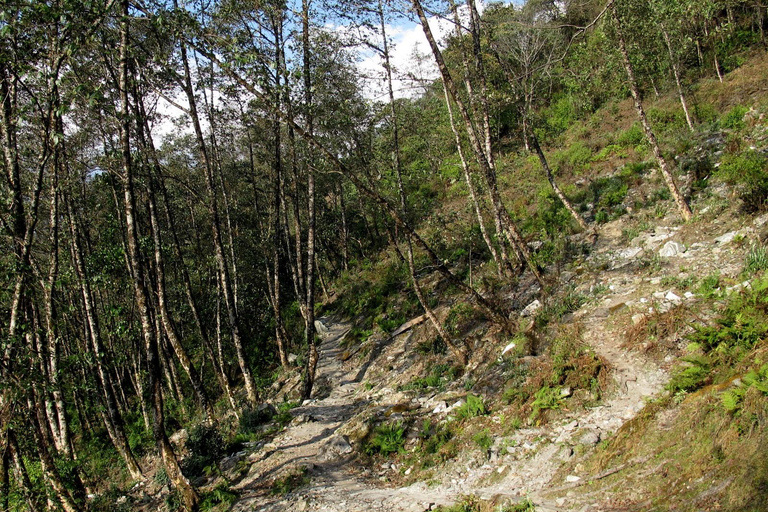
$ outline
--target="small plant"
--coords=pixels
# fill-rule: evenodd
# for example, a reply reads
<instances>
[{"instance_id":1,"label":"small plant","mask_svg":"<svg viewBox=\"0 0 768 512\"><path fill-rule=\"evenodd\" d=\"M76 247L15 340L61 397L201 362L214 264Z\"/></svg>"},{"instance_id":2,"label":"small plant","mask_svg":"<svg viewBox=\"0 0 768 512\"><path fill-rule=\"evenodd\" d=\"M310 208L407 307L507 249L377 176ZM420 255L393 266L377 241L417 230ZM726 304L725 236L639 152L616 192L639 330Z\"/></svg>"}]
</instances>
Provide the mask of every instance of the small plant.
<instances>
[{"instance_id":1,"label":"small plant","mask_svg":"<svg viewBox=\"0 0 768 512\"><path fill-rule=\"evenodd\" d=\"M474 495L468 495L462 497L457 503L449 507L439 506L433 510L441 512L481 512L482 508L482 504L481 499Z\"/></svg>"},{"instance_id":2,"label":"small plant","mask_svg":"<svg viewBox=\"0 0 768 512\"><path fill-rule=\"evenodd\" d=\"M710 375L711 365L711 361L707 358L703 356L689 356L682 359L690 365L676 371L666 388L674 393L681 392L688 392L693 391L699 388L706 382Z\"/></svg>"},{"instance_id":3,"label":"small plant","mask_svg":"<svg viewBox=\"0 0 768 512\"><path fill-rule=\"evenodd\" d=\"M472 439L478 446L481 450L487 452L493 445L494 440L490 433L488 429L483 429L483 430L475 434Z\"/></svg>"},{"instance_id":4,"label":"small plant","mask_svg":"<svg viewBox=\"0 0 768 512\"><path fill-rule=\"evenodd\" d=\"M737 105L724 115L721 120L720 123L723 128L733 130L739 130L745 128L744 117L748 110L745 106Z\"/></svg>"},{"instance_id":5,"label":"small plant","mask_svg":"<svg viewBox=\"0 0 768 512\"><path fill-rule=\"evenodd\" d=\"M184 474L190 477L197 477L210 474L217 471L217 464L219 460L226 452L226 444L219 430L214 426L204 424L200 424L192 428L189 432L189 436L186 445L189 450L190 454L183 462L182 467Z\"/></svg>"},{"instance_id":6,"label":"small plant","mask_svg":"<svg viewBox=\"0 0 768 512\"><path fill-rule=\"evenodd\" d=\"M753 274L760 271L768 270L768 251L764 245L754 244L750 249L746 257L745 266L745 272L748 274Z\"/></svg>"},{"instance_id":7,"label":"small plant","mask_svg":"<svg viewBox=\"0 0 768 512\"><path fill-rule=\"evenodd\" d=\"M475 316L475 310L471 305L465 302L461 302L450 309L445 321L445 328L448 333L454 336L458 336L464 332L470 327Z\"/></svg>"},{"instance_id":8,"label":"small plant","mask_svg":"<svg viewBox=\"0 0 768 512\"><path fill-rule=\"evenodd\" d=\"M698 293L708 299L718 297L720 294L720 276L719 272L715 272L702 279L697 289Z\"/></svg>"},{"instance_id":9,"label":"small plant","mask_svg":"<svg viewBox=\"0 0 768 512\"><path fill-rule=\"evenodd\" d=\"M737 412L741 408L743 400L750 388L755 389L765 395L768 395L768 365L764 365L758 370L754 370L746 374L742 378L742 385L726 391L721 395L721 402L726 411L733 413Z\"/></svg>"},{"instance_id":10,"label":"small plant","mask_svg":"<svg viewBox=\"0 0 768 512\"><path fill-rule=\"evenodd\" d=\"M747 211L757 211L765 208L768 200L768 158L759 152L752 149L738 153L726 155L722 158L720 167L716 170L716 175L722 179L725 183L734 186L741 198Z\"/></svg>"},{"instance_id":11,"label":"small plant","mask_svg":"<svg viewBox=\"0 0 768 512\"><path fill-rule=\"evenodd\" d=\"M447 424L443 424L433 425L429 420L425 420L420 434L422 451L427 454L435 454L447 443L453 438L454 434L449 425Z\"/></svg>"},{"instance_id":12,"label":"small plant","mask_svg":"<svg viewBox=\"0 0 768 512\"><path fill-rule=\"evenodd\" d=\"M369 455L377 455L387 456L393 453L404 453L404 448L406 427L401 421L395 423L379 425L375 428L374 432L369 441L365 444L364 449L365 453Z\"/></svg>"},{"instance_id":13,"label":"small plant","mask_svg":"<svg viewBox=\"0 0 768 512\"><path fill-rule=\"evenodd\" d=\"M239 495L234 491L223 481L210 491L203 493L200 505L199 506L201 511L205 511L213 509L219 505L223 504L227 506L227 508L237 500Z\"/></svg>"},{"instance_id":14,"label":"small plant","mask_svg":"<svg viewBox=\"0 0 768 512\"><path fill-rule=\"evenodd\" d=\"M471 394L466 396L466 402L456 409L456 416L460 419L470 419L479 416L486 415L488 411L484 402L481 398Z\"/></svg>"},{"instance_id":15,"label":"small plant","mask_svg":"<svg viewBox=\"0 0 768 512\"><path fill-rule=\"evenodd\" d=\"M240 432L246 434L250 434L256 432L260 426L272 420L275 413L274 409L270 407L253 408L249 407L244 409L241 413L239 422Z\"/></svg>"},{"instance_id":16,"label":"small plant","mask_svg":"<svg viewBox=\"0 0 768 512\"><path fill-rule=\"evenodd\" d=\"M308 469L302 466L303 467L298 468L281 478L275 480L272 485L271 492L274 495L283 496L310 483L310 477Z\"/></svg>"},{"instance_id":17,"label":"small plant","mask_svg":"<svg viewBox=\"0 0 768 512\"><path fill-rule=\"evenodd\" d=\"M537 420L543 410L552 409L559 409L563 403L563 399L560 386L553 387L549 386L544 386L537 391L534 395L535 399L532 406L531 420Z\"/></svg>"},{"instance_id":18,"label":"small plant","mask_svg":"<svg viewBox=\"0 0 768 512\"><path fill-rule=\"evenodd\" d=\"M517 503L505 506L500 509L500 512L535 512L536 509L534 503L528 498L524 498L523 500Z\"/></svg>"}]
</instances>

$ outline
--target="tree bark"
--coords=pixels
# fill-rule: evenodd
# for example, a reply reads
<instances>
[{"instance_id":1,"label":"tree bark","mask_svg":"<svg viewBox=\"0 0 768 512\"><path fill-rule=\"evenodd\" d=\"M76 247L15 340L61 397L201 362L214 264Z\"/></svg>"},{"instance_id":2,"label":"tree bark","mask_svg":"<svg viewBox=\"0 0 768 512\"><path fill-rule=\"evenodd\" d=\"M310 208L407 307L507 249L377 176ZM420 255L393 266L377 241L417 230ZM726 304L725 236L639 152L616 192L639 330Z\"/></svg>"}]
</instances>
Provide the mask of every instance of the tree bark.
<instances>
[{"instance_id":1,"label":"tree bark","mask_svg":"<svg viewBox=\"0 0 768 512\"><path fill-rule=\"evenodd\" d=\"M665 28L663 22L660 26L667 47L671 65L675 79L679 97L686 119L690 131L693 132L694 128L693 123L688 108L683 89L677 60L674 56L670 38L668 32Z\"/></svg>"},{"instance_id":2,"label":"tree bark","mask_svg":"<svg viewBox=\"0 0 768 512\"><path fill-rule=\"evenodd\" d=\"M196 510L199 500L199 496L188 480L182 473L176 456L165 432L163 402L160 378L160 368L158 344L150 317L148 292L145 287L143 262L139 253L139 240L136 222L133 167L130 140L130 116L128 98L128 37L129 23L128 0L121 0L122 16L120 22L120 50L118 86L120 97L119 128L122 169L124 184L124 202L129 258L133 271L133 284L135 299L139 315L146 353L151 400L153 408L153 435L165 467L169 479L179 493L186 509L190 511Z\"/></svg>"},{"instance_id":3,"label":"tree bark","mask_svg":"<svg viewBox=\"0 0 768 512\"><path fill-rule=\"evenodd\" d=\"M615 6L612 5L612 15L616 29L619 46L627 76L636 111L643 127L646 137L650 144L653 153L659 165L660 172L677 205L683 219L687 222L691 220L692 214L690 208L679 190L669 169L669 165L661 152L658 142L647 118L634 74L633 66L630 61L623 34L621 22Z\"/></svg>"}]
</instances>

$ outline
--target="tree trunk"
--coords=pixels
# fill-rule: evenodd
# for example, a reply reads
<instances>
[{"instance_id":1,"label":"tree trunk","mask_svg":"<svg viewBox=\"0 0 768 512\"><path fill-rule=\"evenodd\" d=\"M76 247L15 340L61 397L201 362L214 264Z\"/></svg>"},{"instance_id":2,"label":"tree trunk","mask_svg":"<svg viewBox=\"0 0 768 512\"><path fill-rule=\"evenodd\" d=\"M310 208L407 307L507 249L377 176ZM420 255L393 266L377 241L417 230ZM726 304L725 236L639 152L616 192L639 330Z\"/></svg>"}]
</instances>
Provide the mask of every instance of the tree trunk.
<instances>
[{"instance_id":1,"label":"tree trunk","mask_svg":"<svg viewBox=\"0 0 768 512\"><path fill-rule=\"evenodd\" d=\"M570 201L565 195L555 181L553 173L534 133L531 131L530 136L531 140L531 144L539 159L540 163L545 171L548 181L559 200L561 201L570 214L577 222L582 230L585 231L589 230L587 223L578 213Z\"/></svg>"},{"instance_id":2,"label":"tree trunk","mask_svg":"<svg viewBox=\"0 0 768 512\"><path fill-rule=\"evenodd\" d=\"M635 108L660 169L661 174L677 205L682 217L686 222L690 221L692 217L692 212L679 190L669 169L669 166L661 151L655 135L647 118L634 74L634 70L630 61L622 31L621 21L614 5L612 8L612 16L615 24L620 51L622 55L624 65L628 78L631 94L634 100Z\"/></svg>"},{"instance_id":3,"label":"tree trunk","mask_svg":"<svg viewBox=\"0 0 768 512\"><path fill-rule=\"evenodd\" d=\"M690 131L693 132L694 128L693 123L688 108L683 89L677 60L674 56L670 38L667 31L662 23L660 27L667 47L671 65L675 79L679 97L686 119Z\"/></svg>"},{"instance_id":4,"label":"tree trunk","mask_svg":"<svg viewBox=\"0 0 768 512\"><path fill-rule=\"evenodd\" d=\"M241 335L240 321L235 307L231 279L226 261L222 239L216 187L213 165L209 157L197 111L189 64L185 47L182 43L181 48L182 63L184 68L184 80L182 85L189 103L189 112L197 139L198 150L202 159L205 173L205 180L210 202L208 206L212 217L211 222L215 256L222 288L222 292L233 343L235 347L238 361L244 381L248 402L255 407L258 403L258 397L255 383L247 363L243 346Z\"/></svg>"},{"instance_id":5,"label":"tree trunk","mask_svg":"<svg viewBox=\"0 0 768 512\"><path fill-rule=\"evenodd\" d=\"M133 270L133 286L136 303L139 314L146 353L151 400L153 408L153 434L169 479L181 496L182 502L188 511L196 510L199 500L197 493L183 474L165 431L163 403L161 388L158 346L150 317L148 292L145 287L143 262L139 253L139 238L136 225L133 168L130 140L130 116L128 98L128 0L122 0L122 17L120 21L120 52L118 86L120 96L119 129L124 187L124 203L129 257Z\"/></svg>"}]
</instances>

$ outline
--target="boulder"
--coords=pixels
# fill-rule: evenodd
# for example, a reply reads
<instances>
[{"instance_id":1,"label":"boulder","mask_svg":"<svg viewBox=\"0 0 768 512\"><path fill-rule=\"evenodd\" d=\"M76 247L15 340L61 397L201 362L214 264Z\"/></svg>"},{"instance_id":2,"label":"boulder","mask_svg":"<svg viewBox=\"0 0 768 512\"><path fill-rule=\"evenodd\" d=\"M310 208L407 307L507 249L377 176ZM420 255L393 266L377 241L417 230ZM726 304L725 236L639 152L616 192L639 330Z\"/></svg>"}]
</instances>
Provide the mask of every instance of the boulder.
<instances>
[{"instance_id":1,"label":"boulder","mask_svg":"<svg viewBox=\"0 0 768 512\"><path fill-rule=\"evenodd\" d=\"M659 256L664 257L671 257L683 254L686 250L685 246L677 242L669 241L663 247L659 252Z\"/></svg>"}]
</instances>

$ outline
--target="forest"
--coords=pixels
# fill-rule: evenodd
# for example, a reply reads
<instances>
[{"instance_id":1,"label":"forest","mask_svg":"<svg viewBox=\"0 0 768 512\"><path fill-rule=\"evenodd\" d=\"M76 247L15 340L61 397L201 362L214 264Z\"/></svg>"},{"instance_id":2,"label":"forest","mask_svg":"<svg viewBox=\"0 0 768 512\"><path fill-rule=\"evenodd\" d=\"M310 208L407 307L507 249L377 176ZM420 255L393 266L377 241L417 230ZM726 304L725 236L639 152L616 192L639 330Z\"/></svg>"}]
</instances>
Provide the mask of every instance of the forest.
<instances>
[{"instance_id":1,"label":"forest","mask_svg":"<svg viewBox=\"0 0 768 512\"><path fill-rule=\"evenodd\" d=\"M658 196L684 224L698 221L691 202L716 172L750 213L763 212L768 204L766 153L736 142L726 142L727 161L716 169L682 165L679 158L714 125L738 127L749 108L737 107L726 113L695 91L700 80L719 81L765 51L768 8L759 0L530 0L506 4L436 0L169 1L139 0L2 0L0 15L1 184L0 249L0 510L102 510L93 498L112 486L126 489L148 478L146 460L157 457L181 510L198 510L207 499L169 436L181 428L214 428L229 417L242 424L264 412L272 384L290 374L299 379L298 402L312 398L320 354L316 320L323 314L358 320L351 332L360 339L423 314L451 364L466 369L475 349L459 335L456 325L471 315L495 327L505 339L528 339L535 354L536 335L517 318L533 288L554 295L561 267L580 255L573 238L594 244L601 226L628 213L621 183L584 177L601 163L636 159L634 180L659 180ZM615 142L597 148L568 136L570 127L630 97L630 126ZM429 53L415 56L436 72L428 80L393 65L393 34L405 23L418 24L429 44ZM373 55L381 67L373 77L360 71L361 55ZM646 104L667 97L667 110ZM448 317L438 312L446 302L452 305ZM370 97L374 81L384 95ZM583 128L599 135L603 126ZM506 292L521 299L501 300Z\"/></svg>"}]
</instances>

